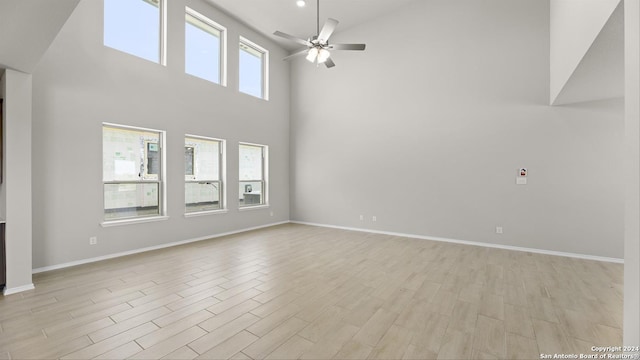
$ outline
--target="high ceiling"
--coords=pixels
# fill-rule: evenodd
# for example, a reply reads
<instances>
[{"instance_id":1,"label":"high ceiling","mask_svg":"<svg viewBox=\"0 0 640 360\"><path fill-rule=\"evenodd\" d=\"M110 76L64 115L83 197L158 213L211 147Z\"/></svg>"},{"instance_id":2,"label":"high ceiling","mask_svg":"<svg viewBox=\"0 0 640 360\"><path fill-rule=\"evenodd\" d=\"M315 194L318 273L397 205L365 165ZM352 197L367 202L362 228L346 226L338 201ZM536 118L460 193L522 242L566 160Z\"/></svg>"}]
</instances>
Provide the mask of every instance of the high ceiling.
<instances>
[{"instance_id":1,"label":"high ceiling","mask_svg":"<svg viewBox=\"0 0 640 360\"><path fill-rule=\"evenodd\" d=\"M624 97L624 14L623 4L619 3L604 25L600 30L597 36L586 52L552 104L557 105L563 105L587 101Z\"/></svg>"},{"instance_id":2,"label":"high ceiling","mask_svg":"<svg viewBox=\"0 0 640 360\"><path fill-rule=\"evenodd\" d=\"M270 37L289 50L295 49L296 45L272 35L277 30L305 39L316 34L316 0L306 0L306 6L301 8L296 5L296 0L205 0L258 31ZM419 0L320 0L320 27L328 17L340 21L336 33L364 22L384 15L410 2Z\"/></svg>"},{"instance_id":3,"label":"high ceiling","mask_svg":"<svg viewBox=\"0 0 640 360\"><path fill-rule=\"evenodd\" d=\"M0 0L0 68L9 68L29 73L33 72L37 64L73 11L80 0L59 0L53 1L31 0Z\"/></svg>"},{"instance_id":4,"label":"high ceiling","mask_svg":"<svg viewBox=\"0 0 640 360\"><path fill-rule=\"evenodd\" d=\"M58 0L54 1L30 0L0 0L0 68L10 68L30 74L80 0ZM553 104L563 104L624 96L623 52L623 8L619 5L617 10L611 17ZM306 6L301 8L296 5L296 0L205 0L258 31L273 39L287 49L294 50L297 45L272 35L277 30L305 39L316 33L316 0L306 0ZM365 22L382 17L411 2L425 0L320 0L320 19L321 25L329 17L340 20L336 33Z\"/></svg>"}]
</instances>

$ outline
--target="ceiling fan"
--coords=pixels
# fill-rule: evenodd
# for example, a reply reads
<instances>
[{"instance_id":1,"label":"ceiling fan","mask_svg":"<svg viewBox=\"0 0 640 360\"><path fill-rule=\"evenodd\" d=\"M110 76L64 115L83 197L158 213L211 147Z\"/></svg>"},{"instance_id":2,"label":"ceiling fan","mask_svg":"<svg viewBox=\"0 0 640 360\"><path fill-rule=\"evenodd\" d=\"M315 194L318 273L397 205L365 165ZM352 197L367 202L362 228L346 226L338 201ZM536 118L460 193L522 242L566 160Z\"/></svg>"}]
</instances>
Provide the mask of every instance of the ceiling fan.
<instances>
[{"instance_id":1,"label":"ceiling fan","mask_svg":"<svg viewBox=\"0 0 640 360\"><path fill-rule=\"evenodd\" d=\"M331 58L330 50L350 50L361 51L365 50L366 44L330 44L329 39L335 30L339 22L333 18L328 18L321 30L319 22L319 4L320 0L317 0L317 34L306 40L278 31L273 34L275 35L305 46L307 48L295 52L282 60L288 60L294 57L305 55L307 60L318 65L324 63L327 68L331 68L335 66L334 62Z\"/></svg>"}]
</instances>

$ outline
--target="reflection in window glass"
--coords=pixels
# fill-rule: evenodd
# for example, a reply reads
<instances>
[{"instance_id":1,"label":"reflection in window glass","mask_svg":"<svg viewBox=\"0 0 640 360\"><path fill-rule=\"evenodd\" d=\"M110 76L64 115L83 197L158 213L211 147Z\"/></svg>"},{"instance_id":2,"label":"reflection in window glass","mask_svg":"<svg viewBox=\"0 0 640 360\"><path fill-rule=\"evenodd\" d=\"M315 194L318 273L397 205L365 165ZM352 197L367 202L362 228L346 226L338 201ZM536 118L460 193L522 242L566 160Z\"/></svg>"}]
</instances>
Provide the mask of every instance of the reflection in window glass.
<instances>
[{"instance_id":1,"label":"reflection in window glass","mask_svg":"<svg viewBox=\"0 0 640 360\"><path fill-rule=\"evenodd\" d=\"M114 220L130 218L160 215L159 198L159 183L105 183L104 188L105 220Z\"/></svg>"},{"instance_id":2,"label":"reflection in window glass","mask_svg":"<svg viewBox=\"0 0 640 360\"><path fill-rule=\"evenodd\" d=\"M262 164L263 147L260 146L240 144L239 151L240 156L239 158L240 180L262 180Z\"/></svg>"},{"instance_id":3,"label":"reflection in window glass","mask_svg":"<svg viewBox=\"0 0 640 360\"><path fill-rule=\"evenodd\" d=\"M194 136L187 136L185 139L185 213L192 213L203 212L224 209L223 187L222 174L222 153L224 144L223 140Z\"/></svg>"},{"instance_id":4,"label":"reflection in window glass","mask_svg":"<svg viewBox=\"0 0 640 360\"><path fill-rule=\"evenodd\" d=\"M245 207L249 206L262 205L266 204L266 158L267 146L248 144L239 144L239 201L240 207Z\"/></svg>"},{"instance_id":5,"label":"reflection in window glass","mask_svg":"<svg viewBox=\"0 0 640 360\"><path fill-rule=\"evenodd\" d=\"M146 179L156 178L159 173L160 169L160 160L159 145L157 141L146 141L145 152L145 156L146 164L145 169Z\"/></svg>"},{"instance_id":6,"label":"reflection in window glass","mask_svg":"<svg viewBox=\"0 0 640 360\"><path fill-rule=\"evenodd\" d=\"M189 8L187 8L185 17L185 72L191 75L219 84L223 83L221 80L221 74L223 71L221 64L223 46L221 41L224 28L214 23L214 22Z\"/></svg>"},{"instance_id":7,"label":"reflection in window glass","mask_svg":"<svg viewBox=\"0 0 640 360\"><path fill-rule=\"evenodd\" d=\"M195 174L194 171L194 164L195 158L194 160L195 151L194 153L195 148L192 146L186 146L185 149L185 176L189 176L189 178L193 179Z\"/></svg>"},{"instance_id":8,"label":"reflection in window glass","mask_svg":"<svg viewBox=\"0 0 640 360\"><path fill-rule=\"evenodd\" d=\"M267 87L265 74L266 64L268 54L265 50L252 43L245 39L241 39L240 43L239 66L239 91L260 98L267 99L265 91Z\"/></svg>"},{"instance_id":9,"label":"reflection in window glass","mask_svg":"<svg viewBox=\"0 0 640 360\"><path fill-rule=\"evenodd\" d=\"M161 13L160 8L162 0L104 0L104 45L157 63L161 61Z\"/></svg>"},{"instance_id":10,"label":"reflection in window glass","mask_svg":"<svg viewBox=\"0 0 640 360\"><path fill-rule=\"evenodd\" d=\"M111 220L162 215L163 208L162 203L162 144L164 132L104 124L103 129L103 175L104 197L104 220Z\"/></svg>"}]
</instances>

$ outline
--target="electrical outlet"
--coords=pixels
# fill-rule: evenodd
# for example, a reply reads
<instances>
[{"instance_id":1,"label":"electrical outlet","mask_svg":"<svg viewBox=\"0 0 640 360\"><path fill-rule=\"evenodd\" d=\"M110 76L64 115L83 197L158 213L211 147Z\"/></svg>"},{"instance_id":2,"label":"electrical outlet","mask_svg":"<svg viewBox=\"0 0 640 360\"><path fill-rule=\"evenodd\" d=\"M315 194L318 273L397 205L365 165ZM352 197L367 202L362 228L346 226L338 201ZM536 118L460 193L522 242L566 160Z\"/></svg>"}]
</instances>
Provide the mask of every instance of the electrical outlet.
<instances>
[{"instance_id":1,"label":"electrical outlet","mask_svg":"<svg viewBox=\"0 0 640 360\"><path fill-rule=\"evenodd\" d=\"M274 216L274 212L272 210L270 213L271 218L272 217Z\"/></svg>"},{"instance_id":2,"label":"electrical outlet","mask_svg":"<svg viewBox=\"0 0 640 360\"><path fill-rule=\"evenodd\" d=\"M359 216L360 221L363 221L364 220L364 216L362 215Z\"/></svg>"},{"instance_id":3,"label":"electrical outlet","mask_svg":"<svg viewBox=\"0 0 640 360\"><path fill-rule=\"evenodd\" d=\"M93 236L95 237L90 237L89 240L89 244L92 245L96 245L97 243L97 237Z\"/></svg>"},{"instance_id":4,"label":"electrical outlet","mask_svg":"<svg viewBox=\"0 0 640 360\"><path fill-rule=\"evenodd\" d=\"M377 220L377 216L373 216L372 219L373 222L376 222Z\"/></svg>"},{"instance_id":5,"label":"electrical outlet","mask_svg":"<svg viewBox=\"0 0 640 360\"><path fill-rule=\"evenodd\" d=\"M496 229L496 233L499 234L503 234L503 227L499 226L497 226Z\"/></svg>"}]
</instances>

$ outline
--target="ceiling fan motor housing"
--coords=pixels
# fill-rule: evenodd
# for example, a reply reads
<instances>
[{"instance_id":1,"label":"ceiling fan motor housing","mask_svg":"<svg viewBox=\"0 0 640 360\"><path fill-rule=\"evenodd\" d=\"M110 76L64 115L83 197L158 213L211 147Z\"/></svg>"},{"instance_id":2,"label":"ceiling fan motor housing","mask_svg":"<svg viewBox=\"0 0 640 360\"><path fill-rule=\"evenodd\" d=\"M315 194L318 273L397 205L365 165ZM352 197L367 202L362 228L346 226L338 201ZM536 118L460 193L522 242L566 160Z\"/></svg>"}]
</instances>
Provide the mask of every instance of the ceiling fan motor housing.
<instances>
[{"instance_id":1,"label":"ceiling fan motor housing","mask_svg":"<svg viewBox=\"0 0 640 360\"><path fill-rule=\"evenodd\" d=\"M324 48L328 46L328 42L326 41L321 41L316 34L307 40L314 46L311 47L317 47Z\"/></svg>"}]
</instances>

